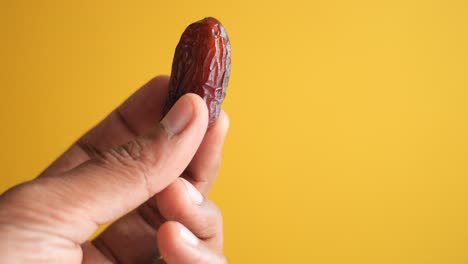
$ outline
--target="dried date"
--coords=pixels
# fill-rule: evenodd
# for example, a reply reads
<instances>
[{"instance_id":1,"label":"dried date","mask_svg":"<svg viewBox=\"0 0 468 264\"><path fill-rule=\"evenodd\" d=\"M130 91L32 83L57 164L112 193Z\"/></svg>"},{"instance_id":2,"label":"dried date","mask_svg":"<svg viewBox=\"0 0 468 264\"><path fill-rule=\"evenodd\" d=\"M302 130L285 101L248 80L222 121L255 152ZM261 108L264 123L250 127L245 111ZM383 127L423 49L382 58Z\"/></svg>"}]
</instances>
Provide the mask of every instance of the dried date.
<instances>
[{"instance_id":1,"label":"dried date","mask_svg":"<svg viewBox=\"0 0 468 264\"><path fill-rule=\"evenodd\" d=\"M209 111L209 125L213 124L219 116L221 106L226 94L226 90L230 76L231 62L231 48L228 36L222 24L215 18L209 17L189 25L183 33L179 42L176 48L173 61L168 94L163 109L164 116L183 94L190 93L195 93L202 97L206 103Z\"/></svg>"}]
</instances>

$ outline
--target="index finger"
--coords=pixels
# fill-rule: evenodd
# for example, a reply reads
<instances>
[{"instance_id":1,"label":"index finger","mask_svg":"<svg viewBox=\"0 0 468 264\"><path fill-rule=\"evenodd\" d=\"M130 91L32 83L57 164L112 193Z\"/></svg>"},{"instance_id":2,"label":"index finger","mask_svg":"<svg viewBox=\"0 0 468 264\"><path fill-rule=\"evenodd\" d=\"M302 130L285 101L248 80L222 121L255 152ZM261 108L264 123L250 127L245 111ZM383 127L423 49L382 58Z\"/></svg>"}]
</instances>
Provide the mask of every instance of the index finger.
<instances>
[{"instance_id":1,"label":"index finger","mask_svg":"<svg viewBox=\"0 0 468 264\"><path fill-rule=\"evenodd\" d=\"M219 116L213 125L208 129L202 142L196 154L187 168L182 175L185 178L191 182L199 191L205 195L209 192L218 174L221 162L222 150L229 126L229 119L227 114L222 109Z\"/></svg>"},{"instance_id":2,"label":"index finger","mask_svg":"<svg viewBox=\"0 0 468 264\"><path fill-rule=\"evenodd\" d=\"M40 176L54 175L62 173L75 167L90 159L94 152L98 152L107 150L115 146L123 144L136 137L144 134L161 119L161 112L162 106L167 94L169 76L158 76L151 80L138 90L121 105L107 116L107 117L77 141L44 171Z\"/></svg>"}]
</instances>

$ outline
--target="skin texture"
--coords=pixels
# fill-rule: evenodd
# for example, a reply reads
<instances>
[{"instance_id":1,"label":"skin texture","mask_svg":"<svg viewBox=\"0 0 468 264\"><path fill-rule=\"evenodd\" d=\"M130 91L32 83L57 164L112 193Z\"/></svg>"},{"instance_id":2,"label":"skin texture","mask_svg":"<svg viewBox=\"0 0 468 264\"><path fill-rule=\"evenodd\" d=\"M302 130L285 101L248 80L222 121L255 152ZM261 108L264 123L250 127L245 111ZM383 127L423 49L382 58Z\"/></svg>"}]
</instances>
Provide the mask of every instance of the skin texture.
<instances>
[{"instance_id":1,"label":"skin texture","mask_svg":"<svg viewBox=\"0 0 468 264\"><path fill-rule=\"evenodd\" d=\"M171 77L169 84L169 93L163 110L165 114L172 106L183 94L190 93L194 93L199 95L203 98L207 105L209 113L209 125L213 124L219 116L221 109L221 105L226 94L226 89L230 78L231 60L231 48L228 36L224 28L220 22L214 18L209 17L189 25L182 35L176 49L173 61Z\"/></svg>"},{"instance_id":2,"label":"skin texture","mask_svg":"<svg viewBox=\"0 0 468 264\"><path fill-rule=\"evenodd\" d=\"M227 263L222 251L223 246L221 213L214 203L205 198L216 178L221 158L221 150L228 127L228 117L222 110L218 120L207 130L208 114L206 105L201 98L193 94L184 95L160 122L163 100L167 91L168 77L162 76L152 80L140 89L104 120L75 143L37 178L10 189L0 196L0 254L4 263L164 263L172 264L197 263ZM94 240L88 240L100 225L113 222L110 226Z\"/></svg>"}]
</instances>

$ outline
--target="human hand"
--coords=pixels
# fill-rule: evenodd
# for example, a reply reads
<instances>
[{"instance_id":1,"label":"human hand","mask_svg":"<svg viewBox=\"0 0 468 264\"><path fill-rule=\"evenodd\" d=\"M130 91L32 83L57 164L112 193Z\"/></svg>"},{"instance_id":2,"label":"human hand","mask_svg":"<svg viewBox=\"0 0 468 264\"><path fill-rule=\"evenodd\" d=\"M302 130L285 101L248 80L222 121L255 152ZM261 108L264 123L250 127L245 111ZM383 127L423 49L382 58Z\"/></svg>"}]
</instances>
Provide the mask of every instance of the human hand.
<instances>
[{"instance_id":1,"label":"human hand","mask_svg":"<svg viewBox=\"0 0 468 264\"><path fill-rule=\"evenodd\" d=\"M228 127L228 117L223 111L218 119L207 131L208 117L206 105L200 97L190 94L182 97L160 123L162 105L167 93L168 77L161 76L152 80L139 90L98 125L82 137L36 179L14 187L0 196L0 263L165 263L169 264L202 263L226 263L222 252L223 242L221 213L213 203L204 197L210 189L216 177L220 163L222 146ZM99 226L113 222L105 231L92 241L88 240Z\"/></svg>"}]
</instances>

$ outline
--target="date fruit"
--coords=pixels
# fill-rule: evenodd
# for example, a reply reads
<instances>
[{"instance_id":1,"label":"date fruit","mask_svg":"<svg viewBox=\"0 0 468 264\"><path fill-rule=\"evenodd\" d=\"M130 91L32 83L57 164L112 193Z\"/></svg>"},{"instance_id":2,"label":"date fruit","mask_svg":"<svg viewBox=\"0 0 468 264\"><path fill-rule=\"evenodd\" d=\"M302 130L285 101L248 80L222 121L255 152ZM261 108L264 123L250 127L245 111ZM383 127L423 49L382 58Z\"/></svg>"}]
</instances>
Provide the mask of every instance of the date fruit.
<instances>
[{"instance_id":1,"label":"date fruit","mask_svg":"<svg viewBox=\"0 0 468 264\"><path fill-rule=\"evenodd\" d=\"M213 124L219 116L222 101L224 100L230 75L231 63L231 48L228 36L222 24L215 18L209 17L189 25L183 33L179 42L176 48L173 61L168 94L163 109L164 116L180 97L187 93L195 93L202 97L206 103L209 111L209 125Z\"/></svg>"}]
</instances>

